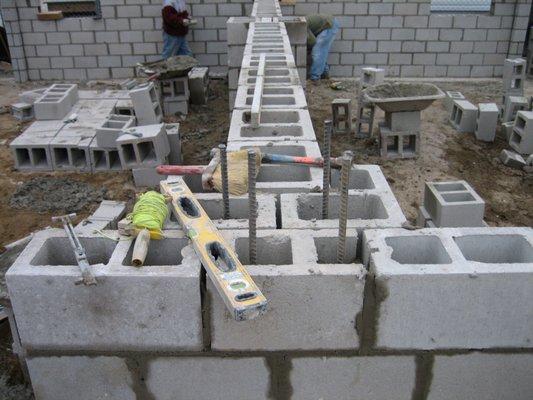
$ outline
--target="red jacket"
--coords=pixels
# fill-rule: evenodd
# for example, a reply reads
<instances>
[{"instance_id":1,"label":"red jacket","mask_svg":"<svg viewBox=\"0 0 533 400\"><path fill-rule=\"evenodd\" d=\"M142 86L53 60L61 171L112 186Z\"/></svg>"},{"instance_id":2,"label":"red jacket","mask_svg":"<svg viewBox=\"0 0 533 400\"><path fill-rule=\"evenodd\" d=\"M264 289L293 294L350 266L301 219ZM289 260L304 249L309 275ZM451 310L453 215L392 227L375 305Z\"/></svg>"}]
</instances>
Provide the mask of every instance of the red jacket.
<instances>
[{"instance_id":1,"label":"red jacket","mask_svg":"<svg viewBox=\"0 0 533 400\"><path fill-rule=\"evenodd\" d=\"M183 20L190 18L187 11L178 12L174 7L170 6L165 6L162 10L163 26L163 30L168 34L174 36L183 36L187 35L188 31L188 27L183 25Z\"/></svg>"}]
</instances>

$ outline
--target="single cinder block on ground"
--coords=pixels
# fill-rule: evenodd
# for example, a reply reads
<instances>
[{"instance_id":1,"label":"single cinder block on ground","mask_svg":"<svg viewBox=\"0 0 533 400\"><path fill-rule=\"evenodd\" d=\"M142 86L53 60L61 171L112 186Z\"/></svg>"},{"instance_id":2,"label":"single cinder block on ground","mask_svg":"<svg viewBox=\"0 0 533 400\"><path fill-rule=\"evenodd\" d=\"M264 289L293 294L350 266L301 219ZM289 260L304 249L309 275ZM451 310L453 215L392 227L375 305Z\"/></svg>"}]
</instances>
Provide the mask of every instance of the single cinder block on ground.
<instances>
[{"instance_id":1,"label":"single cinder block on ground","mask_svg":"<svg viewBox=\"0 0 533 400\"><path fill-rule=\"evenodd\" d=\"M145 351L200 350L202 342L200 292L200 264L182 231L166 231L164 239L151 241L143 268L131 267L133 240L117 242L102 235L80 235L80 240L86 251L90 269L98 282L96 286L75 285L81 275L68 239L63 229L50 229L35 234L32 240L6 274L6 280L23 348L35 350L57 351L61 350L80 351ZM41 307L34 307L37 300ZM106 235L114 235L109 230Z\"/></svg>"},{"instance_id":2,"label":"single cinder block on ground","mask_svg":"<svg viewBox=\"0 0 533 400\"><path fill-rule=\"evenodd\" d=\"M137 121L139 125L146 125L157 124L161 122L163 116L158 95L153 83L146 83L140 85L129 91L129 94L134 108Z\"/></svg>"},{"instance_id":3,"label":"single cinder block on ground","mask_svg":"<svg viewBox=\"0 0 533 400\"><path fill-rule=\"evenodd\" d=\"M467 399L501 400L505 399L512 400L529 400L533 391L533 381L530 374L533 369L533 354L529 353L517 354L481 353L470 353L458 355L436 355L433 363L431 387L427 399L432 400Z\"/></svg>"},{"instance_id":4,"label":"single cinder block on ground","mask_svg":"<svg viewBox=\"0 0 533 400\"><path fill-rule=\"evenodd\" d=\"M179 100L183 100L188 101L189 95L188 75L184 77L175 78L163 80L159 80L160 88L161 93L163 101L167 100L172 101Z\"/></svg>"},{"instance_id":5,"label":"single cinder block on ground","mask_svg":"<svg viewBox=\"0 0 533 400\"><path fill-rule=\"evenodd\" d=\"M365 272L361 265L356 263L357 234L354 229L347 232L347 247L344 262L336 263L336 245L338 238L338 230L313 231L268 230L258 231L257 246L257 263L251 264L249 260L248 230L222 231L233 246L240 260L269 301L269 310L263 315L255 320L236 322L227 310L212 284L208 282L212 308L211 321L212 333L211 348L218 350L267 350L356 349L359 345L359 339L355 328L356 316L362 308Z\"/></svg>"},{"instance_id":6,"label":"single cinder block on ground","mask_svg":"<svg viewBox=\"0 0 533 400\"><path fill-rule=\"evenodd\" d=\"M500 159L504 165L508 166L512 168L521 169L526 165L526 163L523 157L519 154L509 150L503 149L501 153L500 154Z\"/></svg>"},{"instance_id":7,"label":"single cinder block on ground","mask_svg":"<svg viewBox=\"0 0 533 400\"><path fill-rule=\"evenodd\" d=\"M170 148L170 152L168 156L168 160L171 165L175 165L182 164L181 138L181 135L179 129L179 123L174 123L172 124L165 124L165 130L166 130Z\"/></svg>"},{"instance_id":8,"label":"single cinder block on ground","mask_svg":"<svg viewBox=\"0 0 533 400\"><path fill-rule=\"evenodd\" d=\"M190 92L190 103L200 105L205 105L207 102L209 91L209 67L195 67L188 73L188 84Z\"/></svg>"},{"instance_id":9,"label":"single cinder block on ground","mask_svg":"<svg viewBox=\"0 0 533 400\"><path fill-rule=\"evenodd\" d=\"M152 357L147 365L146 391L155 399L183 399L194 400L235 398L233 399L262 400L268 398L271 387L270 380L272 375L265 358L248 356L243 358L230 357Z\"/></svg>"},{"instance_id":10,"label":"single cinder block on ground","mask_svg":"<svg viewBox=\"0 0 533 400\"><path fill-rule=\"evenodd\" d=\"M453 104L455 100L466 100L465 96L461 93L457 91L446 91L445 94L446 96L444 100L446 110L450 113L452 112Z\"/></svg>"},{"instance_id":11,"label":"single cinder block on ground","mask_svg":"<svg viewBox=\"0 0 533 400\"><path fill-rule=\"evenodd\" d=\"M526 60L521 58L517 58L515 59L506 59L504 63L503 72L503 89L504 93L509 94L513 94L522 95L524 87L526 74Z\"/></svg>"},{"instance_id":12,"label":"single cinder block on ground","mask_svg":"<svg viewBox=\"0 0 533 400\"><path fill-rule=\"evenodd\" d=\"M34 103L34 108L35 118L39 120L59 120L64 118L70 111L72 107L71 99L67 92L59 93L58 94L45 92L46 93Z\"/></svg>"},{"instance_id":13,"label":"single cinder block on ground","mask_svg":"<svg viewBox=\"0 0 533 400\"><path fill-rule=\"evenodd\" d=\"M455 129L460 132L467 133L472 133L475 131L476 123L476 119L478 111L477 107L468 101L464 100L454 100L450 117L450 122Z\"/></svg>"},{"instance_id":14,"label":"single cinder block on ground","mask_svg":"<svg viewBox=\"0 0 533 400\"><path fill-rule=\"evenodd\" d=\"M379 129L380 129L379 144L381 157L388 158L416 158L420 153L420 132L412 131L394 131L382 124L380 124Z\"/></svg>"},{"instance_id":15,"label":"single cinder block on ground","mask_svg":"<svg viewBox=\"0 0 533 400\"><path fill-rule=\"evenodd\" d=\"M418 132L420 131L421 117L421 111L409 111L405 112L385 112L385 124L391 131L396 132L398 131L401 132L409 131Z\"/></svg>"},{"instance_id":16,"label":"single cinder block on ground","mask_svg":"<svg viewBox=\"0 0 533 400\"><path fill-rule=\"evenodd\" d=\"M300 357L291 359L290 379L292 391L291 399L298 400L321 399L330 399L333 393L335 399L353 399L376 400L390 399L401 400L410 400L414 391L415 379L417 369L414 356L336 357L332 356L326 357Z\"/></svg>"},{"instance_id":17,"label":"single cinder block on ground","mask_svg":"<svg viewBox=\"0 0 533 400\"><path fill-rule=\"evenodd\" d=\"M449 349L532 348L533 322L530 317L533 293L530 289L533 282L533 231L529 228L485 228L446 228L409 231L404 229L365 230L363 241L363 262L368 265L376 302L366 304L362 316L378 316L375 322L375 348L400 349Z\"/></svg>"},{"instance_id":18,"label":"single cinder block on ground","mask_svg":"<svg viewBox=\"0 0 533 400\"><path fill-rule=\"evenodd\" d=\"M522 96L505 96L505 100L504 105L502 117L502 122L514 121L519 110L520 111L529 110L529 102L527 98Z\"/></svg>"},{"instance_id":19,"label":"single cinder block on ground","mask_svg":"<svg viewBox=\"0 0 533 400\"><path fill-rule=\"evenodd\" d=\"M331 104L332 110L333 132L336 133L345 133L349 134L352 130L352 123L351 100L349 99L334 99Z\"/></svg>"},{"instance_id":20,"label":"single cinder block on ground","mask_svg":"<svg viewBox=\"0 0 533 400\"><path fill-rule=\"evenodd\" d=\"M519 111L516 117L514 126L509 141L509 145L516 151L521 154L533 154L533 111Z\"/></svg>"},{"instance_id":21,"label":"single cinder block on ground","mask_svg":"<svg viewBox=\"0 0 533 400\"><path fill-rule=\"evenodd\" d=\"M384 83L385 75L385 70L380 68L374 68L367 67L363 68L362 67L361 83L363 87L373 86L374 85L378 85Z\"/></svg>"},{"instance_id":22,"label":"single cinder block on ground","mask_svg":"<svg viewBox=\"0 0 533 400\"><path fill-rule=\"evenodd\" d=\"M25 122L26 121L32 120L34 117L33 105L32 104L24 103L15 103L11 105L11 113L17 120Z\"/></svg>"},{"instance_id":23,"label":"single cinder block on ground","mask_svg":"<svg viewBox=\"0 0 533 400\"><path fill-rule=\"evenodd\" d=\"M426 182L424 194L424 206L430 215L436 227L474 227L483 226L483 220L485 208L485 202L466 181L450 181L446 182Z\"/></svg>"},{"instance_id":24,"label":"single cinder block on ground","mask_svg":"<svg viewBox=\"0 0 533 400\"><path fill-rule=\"evenodd\" d=\"M96 144L101 147L108 148L116 148L116 139L127 129L135 125L135 117L126 115L110 114L96 131Z\"/></svg>"},{"instance_id":25,"label":"single cinder block on ground","mask_svg":"<svg viewBox=\"0 0 533 400\"><path fill-rule=\"evenodd\" d=\"M165 99L164 98L163 103L164 114L168 116L171 115L181 114L182 115L187 115L188 113L188 101L184 99L182 100L169 100Z\"/></svg>"},{"instance_id":26,"label":"single cinder block on ground","mask_svg":"<svg viewBox=\"0 0 533 400\"><path fill-rule=\"evenodd\" d=\"M300 192L306 192L317 189L322 187L322 170L304 165L274 164L266 164L261 164L257 178L257 189L262 192L275 193ZM288 155L289 156L320 157L321 155L317 142L298 140L296 139L289 142L247 141L236 141L228 142L227 151L236 151L246 149L258 148L261 153Z\"/></svg>"},{"instance_id":27,"label":"single cinder block on ground","mask_svg":"<svg viewBox=\"0 0 533 400\"><path fill-rule=\"evenodd\" d=\"M125 359L111 356L43 356L39 357L27 357L26 361L35 397L41 400L64 400L71 399L86 400L107 398L121 400L135 400L137 396L134 390L135 380Z\"/></svg>"},{"instance_id":28,"label":"single cinder block on ground","mask_svg":"<svg viewBox=\"0 0 533 400\"><path fill-rule=\"evenodd\" d=\"M478 140L489 142L493 142L495 138L497 125L498 122L499 110L495 103L480 103L478 106L478 111L476 123L475 135Z\"/></svg>"},{"instance_id":29,"label":"single cinder block on ground","mask_svg":"<svg viewBox=\"0 0 533 400\"><path fill-rule=\"evenodd\" d=\"M116 141L121 162L123 169L154 167L164 164L170 152L170 145L164 124L156 124L136 127L127 129Z\"/></svg>"}]
</instances>

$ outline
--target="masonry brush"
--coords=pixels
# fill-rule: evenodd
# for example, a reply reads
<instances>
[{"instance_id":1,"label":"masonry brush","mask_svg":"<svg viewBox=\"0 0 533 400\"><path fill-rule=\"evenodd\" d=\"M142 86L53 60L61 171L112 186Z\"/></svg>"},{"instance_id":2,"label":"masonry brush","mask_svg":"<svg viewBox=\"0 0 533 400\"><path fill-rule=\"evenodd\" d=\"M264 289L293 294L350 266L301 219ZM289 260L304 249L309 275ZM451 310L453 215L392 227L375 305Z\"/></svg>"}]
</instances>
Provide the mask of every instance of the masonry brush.
<instances>
[{"instance_id":1,"label":"masonry brush","mask_svg":"<svg viewBox=\"0 0 533 400\"><path fill-rule=\"evenodd\" d=\"M204 189L210 189L222 192L222 181L220 159L220 153L218 149L213 149L212 153L213 157L208 166L161 165L157 167L157 172L162 175L202 175L202 185ZM247 193L248 185L248 149L236 151L227 153L228 171L228 188L231 195L239 196ZM317 167L323 167L324 161L322 157L308 157L292 156L277 154L262 153L258 148L253 148L256 153L256 170L258 173L261 163L270 164L292 164L305 165ZM340 159L335 158L331 159L331 168L341 168Z\"/></svg>"}]
</instances>

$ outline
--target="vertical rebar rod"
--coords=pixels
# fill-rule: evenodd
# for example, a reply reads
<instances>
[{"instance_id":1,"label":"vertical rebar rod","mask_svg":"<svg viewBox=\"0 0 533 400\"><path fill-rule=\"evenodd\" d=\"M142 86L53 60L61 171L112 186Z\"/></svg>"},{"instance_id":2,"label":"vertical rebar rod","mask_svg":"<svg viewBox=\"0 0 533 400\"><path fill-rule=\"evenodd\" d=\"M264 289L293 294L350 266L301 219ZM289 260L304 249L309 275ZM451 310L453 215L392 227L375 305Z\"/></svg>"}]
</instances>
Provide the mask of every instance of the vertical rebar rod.
<instances>
[{"instance_id":1,"label":"vertical rebar rod","mask_svg":"<svg viewBox=\"0 0 533 400\"><path fill-rule=\"evenodd\" d=\"M339 223L339 227L337 247L337 263L344 263L345 259L346 235L348 211L348 188L353 155L349 152L345 152L342 157L342 164L340 186L341 184L340 200Z\"/></svg>"},{"instance_id":2,"label":"vertical rebar rod","mask_svg":"<svg viewBox=\"0 0 533 400\"><path fill-rule=\"evenodd\" d=\"M256 189L256 155L255 150L251 149L248 152L248 189L249 211L249 263L253 265L256 263L257 255L257 233L256 226L257 212Z\"/></svg>"},{"instance_id":3,"label":"vertical rebar rod","mask_svg":"<svg viewBox=\"0 0 533 400\"><path fill-rule=\"evenodd\" d=\"M324 123L324 133L323 156L324 160L323 169L322 208L322 219L328 219L329 213L329 196L330 190L331 158L331 146L332 124L332 120L325 120Z\"/></svg>"},{"instance_id":4,"label":"vertical rebar rod","mask_svg":"<svg viewBox=\"0 0 533 400\"><path fill-rule=\"evenodd\" d=\"M228 169L227 160L227 156L226 147L224 144L220 144L219 147L220 152L221 168L222 187L223 207L223 219L229 219L230 217L229 189Z\"/></svg>"}]
</instances>

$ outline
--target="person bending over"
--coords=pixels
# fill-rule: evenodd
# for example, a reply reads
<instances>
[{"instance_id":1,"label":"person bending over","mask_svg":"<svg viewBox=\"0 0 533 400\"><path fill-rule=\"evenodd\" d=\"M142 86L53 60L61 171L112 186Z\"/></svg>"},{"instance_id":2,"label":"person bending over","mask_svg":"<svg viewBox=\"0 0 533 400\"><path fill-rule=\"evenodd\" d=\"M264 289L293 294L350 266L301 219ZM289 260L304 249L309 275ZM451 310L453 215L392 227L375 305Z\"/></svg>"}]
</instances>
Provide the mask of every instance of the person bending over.
<instances>
[{"instance_id":1,"label":"person bending over","mask_svg":"<svg viewBox=\"0 0 533 400\"><path fill-rule=\"evenodd\" d=\"M179 55L183 55L192 56L192 53L187 42L186 36L188 32L191 21L186 7L185 0L163 0L162 16L163 20L163 51L162 56L164 60L172 56Z\"/></svg>"},{"instance_id":2,"label":"person bending over","mask_svg":"<svg viewBox=\"0 0 533 400\"><path fill-rule=\"evenodd\" d=\"M310 80L317 81L322 78L329 79L329 66L327 63L328 55L340 25L336 19L330 15L317 14L308 16L306 18L308 30L307 46L309 51L311 52L312 62L310 70Z\"/></svg>"}]
</instances>

